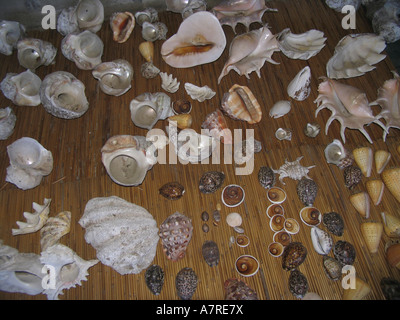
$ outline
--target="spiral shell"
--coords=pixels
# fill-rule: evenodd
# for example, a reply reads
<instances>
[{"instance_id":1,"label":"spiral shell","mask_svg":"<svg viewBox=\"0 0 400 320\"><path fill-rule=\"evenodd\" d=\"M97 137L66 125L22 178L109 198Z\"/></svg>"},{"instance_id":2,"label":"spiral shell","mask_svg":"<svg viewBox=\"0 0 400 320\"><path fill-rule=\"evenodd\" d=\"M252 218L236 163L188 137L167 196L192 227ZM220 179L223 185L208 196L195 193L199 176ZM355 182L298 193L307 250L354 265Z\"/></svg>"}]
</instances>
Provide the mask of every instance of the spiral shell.
<instances>
[{"instance_id":1,"label":"spiral shell","mask_svg":"<svg viewBox=\"0 0 400 320\"><path fill-rule=\"evenodd\" d=\"M213 193L222 186L223 183L225 178L225 174L222 172L215 171L211 171L203 174L201 178L200 177L199 188L200 192L207 194Z\"/></svg>"},{"instance_id":2,"label":"spiral shell","mask_svg":"<svg viewBox=\"0 0 400 320\"><path fill-rule=\"evenodd\" d=\"M243 202L245 195L243 188L237 185L229 185L224 188L224 189L221 196L224 204L229 207L234 207L239 205Z\"/></svg>"}]
</instances>

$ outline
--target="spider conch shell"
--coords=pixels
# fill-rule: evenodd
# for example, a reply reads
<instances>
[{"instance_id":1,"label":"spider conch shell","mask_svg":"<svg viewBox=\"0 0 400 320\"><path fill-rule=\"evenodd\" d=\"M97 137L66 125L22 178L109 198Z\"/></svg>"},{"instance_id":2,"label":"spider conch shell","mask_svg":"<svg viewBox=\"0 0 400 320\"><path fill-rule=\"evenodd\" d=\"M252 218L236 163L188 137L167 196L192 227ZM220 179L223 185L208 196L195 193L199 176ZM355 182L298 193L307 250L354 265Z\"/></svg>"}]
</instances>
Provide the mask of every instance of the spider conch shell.
<instances>
[{"instance_id":1,"label":"spider conch shell","mask_svg":"<svg viewBox=\"0 0 400 320\"><path fill-rule=\"evenodd\" d=\"M185 83L184 88L185 86L185 90L187 93L191 98L200 102L210 99L215 96L216 92L211 89L210 87L206 86L200 87L190 83Z\"/></svg>"},{"instance_id":2,"label":"spider conch shell","mask_svg":"<svg viewBox=\"0 0 400 320\"><path fill-rule=\"evenodd\" d=\"M13 133L16 121L16 117L14 112L13 111L10 107L7 107L3 109L0 109L0 140L4 140L6 139Z\"/></svg>"},{"instance_id":3,"label":"spider conch shell","mask_svg":"<svg viewBox=\"0 0 400 320\"><path fill-rule=\"evenodd\" d=\"M267 26L263 27L244 34L238 35L232 40L229 51L229 56L228 60L225 64L221 73L218 79L218 83L232 70L236 71L239 75L245 75L248 79L250 73L255 71L260 79L260 70L266 61L275 64L279 64L271 58L273 53L280 50L275 36L271 32Z\"/></svg>"},{"instance_id":4,"label":"spider conch shell","mask_svg":"<svg viewBox=\"0 0 400 320\"><path fill-rule=\"evenodd\" d=\"M180 82L176 79L178 78L174 78L172 74L168 74L164 72L160 72L159 74L161 78L162 84L161 82L161 87L166 91L170 93L174 93L179 90Z\"/></svg>"},{"instance_id":5,"label":"spider conch shell","mask_svg":"<svg viewBox=\"0 0 400 320\"><path fill-rule=\"evenodd\" d=\"M328 78L335 79L350 78L360 76L374 69L375 69L374 65L385 59L386 55L380 54L386 47L385 41L380 37L374 34L351 34L342 38L336 46L334 54L328 62L326 68Z\"/></svg>"},{"instance_id":6,"label":"spider conch shell","mask_svg":"<svg viewBox=\"0 0 400 320\"><path fill-rule=\"evenodd\" d=\"M54 63L54 60L57 53L57 48L54 47L50 42L39 39L31 38L25 38L17 41L17 55L20 65L27 69L34 70L40 66L47 66Z\"/></svg>"},{"instance_id":7,"label":"spider conch shell","mask_svg":"<svg viewBox=\"0 0 400 320\"><path fill-rule=\"evenodd\" d=\"M12 235L16 235L32 233L37 231L42 228L48 219L48 216L50 211L50 207L51 199L45 198L43 206L33 201L32 206L34 210L34 213L24 212L23 214L27 222L17 221L18 229L12 229Z\"/></svg>"},{"instance_id":8,"label":"spider conch shell","mask_svg":"<svg viewBox=\"0 0 400 320\"><path fill-rule=\"evenodd\" d=\"M14 21L0 20L0 53L7 55L11 55L13 51L16 47L17 42L24 36L25 32L25 27L18 22Z\"/></svg>"},{"instance_id":9,"label":"spider conch shell","mask_svg":"<svg viewBox=\"0 0 400 320\"><path fill-rule=\"evenodd\" d=\"M110 20L110 26L112 30L113 34L113 40L118 43L122 43L126 42L129 38L135 26L135 18L133 14L127 11L125 12L116 12L111 15Z\"/></svg>"},{"instance_id":10,"label":"spider conch shell","mask_svg":"<svg viewBox=\"0 0 400 320\"><path fill-rule=\"evenodd\" d=\"M40 238L41 250L44 251L49 247L58 243L59 239L70 231L71 217L71 211L61 211L57 216L53 217L49 217L44 225L40 230L41 240Z\"/></svg>"},{"instance_id":11,"label":"spider conch shell","mask_svg":"<svg viewBox=\"0 0 400 320\"><path fill-rule=\"evenodd\" d=\"M309 66L307 66L300 70L299 72L289 84L287 88L287 92L290 97L297 101L303 101L309 97L311 90L311 70Z\"/></svg>"},{"instance_id":12,"label":"spider conch shell","mask_svg":"<svg viewBox=\"0 0 400 320\"><path fill-rule=\"evenodd\" d=\"M287 28L277 34L276 38L277 38L280 50L288 57L292 59L296 59L307 60L319 53L325 45L326 38L323 32L318 30L312 29L306 32L299 34L293 34L289 28Z\"/></svg>"}]
</instances>

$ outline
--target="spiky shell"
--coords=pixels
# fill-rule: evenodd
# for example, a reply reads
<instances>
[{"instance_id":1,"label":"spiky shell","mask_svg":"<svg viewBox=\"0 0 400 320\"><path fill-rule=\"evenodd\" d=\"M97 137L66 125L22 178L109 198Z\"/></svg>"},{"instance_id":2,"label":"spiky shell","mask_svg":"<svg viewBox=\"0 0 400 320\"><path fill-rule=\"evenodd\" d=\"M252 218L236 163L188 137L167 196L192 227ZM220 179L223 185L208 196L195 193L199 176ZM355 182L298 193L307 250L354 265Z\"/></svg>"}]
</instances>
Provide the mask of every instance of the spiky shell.
<instances>
[{"instance_id":1,"label":"spiky shell","mask_svg":"<svg viewBox=\"0 0 400 320\"><path fill-rule=\"evenodd\" d=\"M225 293L225 300L259 300L256 291L249 287L246 283L239 279L229 279L224 282Z\"/></svg>"},{"instance_id":2,"label":"spiky shell","mask_svg":"<svg viewBox=\"0 0 400 320\"><path fill-rule=\"evenodd\" d=\"M354 246L350 243L344 240L340 240L335 243L335 244L333 248L333 253L335 258L343 265L353 265L356 258L356 252Z\"/></svg>"},{"instance_id":3,"label":"spiky shell","mask_svg":"<svg viewBox=\"0 0 400 320\"><path fill-rule=\"evenodd\" d=\"M220 259L220 255L218 246L215 242L210 240L206 240L203 244L202 249L202 253L203 257L206 262L210 267L217 266L218 264Z\"/></svg>"},{"instance_id":4,"label":"spiky shell","mask_svg":"<svg viewBox=\"0 0 400 320\"><path fill-rule=\"evenodd\" d=\"M212 171L204 173L200 179L199 186L199 190L203 193L208 194L213 193L222 186L223 183L225 178L225 174L222 172L215 171Z\"/></svg>"},{"instance_id":5,"label":"spiky shell","mask_svg":"<svg viewBox=\"0 0 400 320\"><path fill-rule=\"evenodd\" d=\"M158 265L151 265L150 267L146 269L145 276L145 282L150 291L155 295L159 295L161 292L164 282L164 272L162 268Z\"/></svg>"},{"instance_id":6,"label":"spiky shell","mask_svg":"<svg viewBox=\"0 0 400 320\"><path fill-rule=\"evenodd\" d=\"M185 189L183 185L182 185L178 182L169 182L165 184L159 189L159 193L164 197L170 200L176 200L181 198L185 192Z\"/></svg>"},{"instance_id":7,"label":"spiky shell","mask_svg":"<svg viewBox=\"0 0 400 320\"><path fill-rule=\"evenodd\" d=\"M198 278L194 270L188 267L185 267L179 271L176 277L175 282L178 297L183 300L190 300L194 294L196 290L198 282Z\"/></svg>"},{"instance_id":8,"label":"spiky shell","mask_svg":"<svg viewBox=\"0 0 400 320\"><path fill-rule=\"evenodd\" d=\"M322 221L324 225L328 230L330 232L337 236L341 236L343 235L344 227L344 221L342 217L339 213L335 212L330 212L328 213L324 213L322 219Z\"/></svg>"},{"instance_id":9,"label":"spiky shell","mask_svg":"<svg viewBox=\"0 0 400 320\"><path fill-rule=\"evenodd\" d=\"M293 269L295 270L291 270L288 282L290 291L295 297L300 299L304 297L308 290L308 283L307 279L304 274L297 269Z\"/></svg>"},{"instance_id":10,"label":"spiky shell","mask_svg":"<svg viewBox=\"0 0 400 320\"><path fill-rule=\"evenodd\" d=\"M263 187L267 189L271 188L275 183L275 176L274 172L271 168L266 166L261 166L258 173L258 180Z\"/></svg>"},{"instance_id":11,"label":"spiky shell","mask_svg":"<svg viewBox=\"0 0 400 320\"><path fill-rule=\"evenodd\" d=\"M306 206L312 206L314 202L317 195L318 188L317 184L313 180L303 177L299 182L297 186L297 192L298 196L303 204Z\"/></svg>"},{"instance_id":12,"label":"spiky shell","mask_svg":"<svg viewBox=\"0 0 400 320\"><path fill-rule=\"evenodd\" d=\"M307 254L307 250L305 246L300 242L292 242L287 246L286 246L282 255L282 268L287 271L291 270L296 268L303 263L306 258Z\"/></svg>"},{"instance_id":13,"label":"spiky shell","mask_svg":"<svg viewBox=\"0 0 400 320\"><path fill-rule=\"evenodd\" d=\"M356 166L351 165L351 166L346 167L343 172L345 182L345 186L351 190L355 188L354 187L360 183L362 179L362 172L360 168Z\"/></svg>"}]
</instances>

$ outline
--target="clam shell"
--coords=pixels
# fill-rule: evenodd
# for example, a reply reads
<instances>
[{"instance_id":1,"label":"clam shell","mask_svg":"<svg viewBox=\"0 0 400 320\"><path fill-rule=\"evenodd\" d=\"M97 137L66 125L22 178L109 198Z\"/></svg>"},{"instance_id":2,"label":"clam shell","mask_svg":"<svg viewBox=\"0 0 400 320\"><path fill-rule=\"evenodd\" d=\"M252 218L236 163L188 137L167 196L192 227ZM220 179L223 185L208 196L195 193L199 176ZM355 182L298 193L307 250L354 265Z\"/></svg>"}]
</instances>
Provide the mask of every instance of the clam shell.
<instances>
[{"instance_id":1,"label":"clam shell","mask_svg":"<svg viewBox=\"0 0 400 320\"><path fill-rule=\"evenodd\" d=\"M147 268L144 276L145 278L145 282L150 291L155 295L159 295L161 292L164 282L164 272L162 268L158 265L152 265L148 268Z\"/></svg>"},{"instance_id":2,"label":"clam shell","mask_svg":"<svg viewBox=\"0 0 400 320\"><path fill-rule=\"evenodd\" d=\"M302 222L311 227L317 226L321 223L322 217L321 213L316 207L312 207L308 206L300 210L300 217L302 221Z\"/></svg>"},{"instance_id":3,"label":"clam shell","mask_svg":"<svg viewBox=\"0 0 400 320\"><path fill-rule=\"evenodd\" d=\"M328 231L337 236L341 236L343 235L344 227L344 221L342 217L339 213L335 212L330 212L328 213L324 213L322 217L322 221L324 225L327 229Z\"/></svg>"},{"instance_id":4,"label":"clam shell","mask_svg":"<svg viewBox=\"0 0 400 320\"><path fill-rule=\"evenodd\" d=\"M318 254L325 255L329 254L330 251L333 245L333 240L331 236L328 233L321 229L317 227L312 227L311 230L311 237L313 245L315 250Z\"/></svg>"},{"instance_id":5,"label":"clam shell","mask_svg":"<svg viewBox=\"0 0 400 320\"><path fill-rule=\"evenodd\" d=\"M337 280L341 277L342 273L342 265L335 259L327 255L323 255L323 266L325 273L329 279L336 281Z\"/></svg>"},{"instance_id":6,"label":"clam shell","mask_svg":"<svg viewBox=\"0 0 400 320\"><path fill-rule=\"evenodd\" d=\"M379 222L365 222L361 224L361 232L368 249L370 253L377 253L380 242L383 232L383 224Z\"/></svg>"},{"instance_id":7,"label":"clam shell","mask_svg":"<svg viewBox=\"0 0 400 320\"><path fill-rule=\"evenodd\" d=\"M246 283L239 279L229 279L224 282L225 293L225 300L259 300L256 291L249 287Z\"/></svg>"},{"instance_id":8,"label":"clam shell","mask_svg":"<svg viewBox=\"0 0 400 320\"><path fill-rule=\"evenodd\" d=\"M359 214L363 217L363 218L368 219L370 215L370 200L369 196L367 192L360 192L350 196L349 199L351 203Z\"/></svg>"},{"instance_id":9,"label":"clam shell","mask_svg":"<svg viewBox=\"0 0 400 320\"><path fill-rule=\"evenodd\" d=\"M284 250L284 246L279 242L273 242L269 244L268 248L268 252L274 257L278 257L282 255Z\"/></svg>"},{"instance_id":10,"label":"clam shell","mask_svg":"<svg viewBox=\"0 0 400 320\"><path fill-rule=\"evenodd\" d=\"M305 246L300 242L292 242L286 247L285 248L282 257L282 268L287 271L292 270L296 268L302 264L306 258L307 254L307 250Z\"/></svg>"},{"instance_id":11,"label":"clam shell","mask_svg":"<svg viewBox=\"0 0 400 320\"><path fill-rule=\"evenodd\" d=\"M381 177L386 186L391 193L397 200L399 203L400 201L400 167L394 167L392 168L388 168L383 171L381 175Z\"/></svg>"},{"instance_id":12,"label":"clam shell","mask_svg":"<svg viewBox=\"0 0 400 320\"><path fill-rule=\"evenodd\" d=\"M317 195L318 188L316 183L312 180L304 177L298 182L297 187L297 194L301 202L306 206L312 206L314 203L315 199Z\"/></svg>"},{"instance_id":13,"label":"clam shell","mask_svg":"<svg viewBox=\"0 0 400 320\"><path fill-rule=\"evenodd\" d=\"M285 115L290 112L291 108L291 102L287 100L280 100L273 105L269 112L269 116L276 119L277 118L279 118Z\"/></svg>"},{"instance_id":14,"label":"clam shell","mask_svg":"<svg viewBox=\"0 0 400 320\"><path fill-rule=\"evenodd\" d=\"M239 257L238 257L236 261L235 262L235 267L237 272L241 275L245 277L249 277L254 275L258 272L259 268L259 263L257 259L253 256L249 255L243 255Z\"/></svg>"},{"instance_id":15,"label":"clam shell","mask_svg":"<svg viewBox=\"0 0 400 320\"><path fill-rule=\"evenodd\" d=\"M271 188L275 183L275 176L274 171L269 167L263 166L261 167L260 168L258 174L258 180L263 187L267 189Z\"/></svg>"},{"instance_id":16,"label":"clam shell","mask_svg":"<svg viewBox=\"0 0 400 320\"><path fill-rule=\"evenodd\" d=\"M193 269L188 267L184 267L186 268L181 269L178 273L175 280L175 284L177 292L178 297L182 300L191 300L192 297L197 289L198 279L197 275Z\"/></svg>"},{"instance_id":17,"label":"clam shell","mask_svg":"<svg viewBox=\"0 0 400 320\"><path fill-rule=\"evenodd\" d=\"M211 171L204 173L200 179L199 184L199 188L200 192L207 194L213 193L222 186L223 183L225 178L225 174L222 172L214 171Z\"/></svg>"},{"instance_id":18,"label":"clam shell","mask_svg":"<svg viewBox=\"0 0 400 320\"><path fill-rule=\"evenodd\" d=\"M356 252L354 246L350 243L346 241L342 240L338 240L335 244L333 248L333 253L335 258L343 265L353 265L356 258Z\"/></svg>"},{"instance_id":19,"label":"clam shell","mask_svg":"<svg viewBox=\"0 0 400 320\"><path fill-rule=\"evenodd\" d=\"M381 212L381 215L383 223L384 230L386 235L390 237L400 237L400 219L396 216L389 214L385 212Z\"/></svg>"},{"instance_id":20,"label":"clam shell","mask_svg":"<svg viewBox=\"0 0 400 320\"><path fill-rule=\"evenodd\" d=\"M370 177L372 169L373 159L373 152L371 148L369 147L361 147L353 150L353 153L354 159L357 165L358 165L362 172L365 177Z\"/></svg>"},{"instance_id":21,"label":"clam shell","mask_svg":"<svg viewBox=\"0 0 400 320\"><path fill-rule=\"evenodd\" d=\"M286 199L286 193L282 188L276 187L272 187L267 190L267 197L270 202L277 204L283 203Z\"/></svg>"},{"instance_id":22,"label":"clam shell","mask_svg":"<svg viewBox=\"0 0 400 320\"><path fill-rule=\"evenodd\" d=\"M351 190L355 188L362 180L362 172L360 168L356 166L351 165L347 167L346 167L343 172L345 184L346 187Z\"/></svg>"},{"instance_id":23,"label":"clam shell","mask_svg":"<svg viewBox=\"0 0 400 320\"><path fill-rule=\"evenodd\" d=\"M391 155L388 151L384 150L377 150L374 155L375 165L376 170L378 174L381 174L390 160L391 159Z\"/></svg>"},{"instance_id":24,"label":"clam shell","mask_svg":"<svg viewBox=\"0 0 400 320\"><path fill-rule=\"evenodd\" d=\"M382 180L378 179L374 179L366 182L365 185L367 191L373 204L377 206L378 205L380 204L383 196L384 188L384 184Z\"/></svg>"},{"instance_id":25,"label":"clam shell","mask_svg":"<svg viewBox=\"0 0 400 320\"><path fill-rule=\"evenodd\" d=\"M228 214L226 218L226 221L229 226L233 228L236 227L240 226L242 223L242 218L240 214L235 212Z\"/></svg>"},{"instance_id":26,"label":"clam shell","mask_svg":"<svg viewBox=\"0 0 400 320\"><path fill-rule=\"evenodd\" d=\"M214 241L206 240L203 244L202 249L202 253L203 257L206 262L210 267L217 266L218 264L220 259L220 255L219 251L218 246Z\"/></svg>"},{"instance_id":27,"label":"clam shell","mask_svg":"<svg viewBox=\"0 0 400 320\"><path fill-rule=\"evenodd\" d=\"M165 184L159 189L159 193L164 197L170 200L176 200L181 198L185 192L185 189L183 185L182 185L178 182L169 182Z\"/></svg>"},{"instance_id":28,"label":"clam shell","mask_svg":"<svg viewBox=\"0 0 400 320\"><path fill-rule=\"evenodd\" d=\"M127 11L125 12L116 12L111 15L110 19L110 23L111 29L113 33L113 40L118 43L122 43L126 42L129 38L135 26L135 18L133 14ZM139 49L140 51L140 46Z\"/></svg>"},{"instance_id":29,"label":"clam shell","mask_svg":"<svg viewBox=\"0 0 400 320\"><path fill-rule=\"evenodd\" d=\"M309 97L311 90L311 70L309 66L306 66L299 72L289 84L287 88L287 92L290 97L297 101L303 101Z\"/></svg>"},{"instance_id":30,"label":"clam shell","mask_svg":"<svg viewBox=\"0 0 400 320\"><path fill-rule=\"evenodd\" d=\"M355 287L354 289L350 288L344 290L342 297L342 300L361 300L365 298L372 290L370 286L364 281L357 277L356 276L355 283Z\"/></svg>"},{"instance_id":31,"label":"clam shell","mask_svg":"<svg viewBox=\"0 0 400 320\"><path fill-rule=\"evenodd\" d=\"M295 269L290 271L290 273L288 281L289 286L289 290L296 298L301 299L305 296L308 290L308 283L307 279L304 274L299 271L298 269Z\"/></svg>"}]
</instances>

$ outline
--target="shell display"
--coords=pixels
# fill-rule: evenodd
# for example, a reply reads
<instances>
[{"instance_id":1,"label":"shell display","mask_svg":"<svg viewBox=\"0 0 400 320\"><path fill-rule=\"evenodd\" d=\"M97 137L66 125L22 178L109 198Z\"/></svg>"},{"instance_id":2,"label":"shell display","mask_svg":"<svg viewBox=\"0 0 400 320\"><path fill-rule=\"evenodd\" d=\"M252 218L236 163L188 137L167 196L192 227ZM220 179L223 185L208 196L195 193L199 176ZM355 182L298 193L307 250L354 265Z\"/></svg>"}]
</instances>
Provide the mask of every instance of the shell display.
<instances>
[{"instance_id":1,"label":"shell display","mask_svg":"<svg viewBox=\"0 0 400 320\"><path fill-rule=\"evenodd\" d=\"M325 273L329 279L336 281L337 280L342 276L342 265L335 259L327 255L323 255L323 266Z\"/></svg>"},{"instance_id":2,"label":"shell display","mask_svg":"<svg viewBox=\"0 0 400 320\"><path fill-rule=\"evenodd\" d=\"M263 187L266 189L268 189L275 185L275 175L274 170L269 167L265 166L261 166L258 173L258 180L262 187Z\"/></svg>"},{"instance_id":3,"label":"shell display","mask_svg":"<svg viewBox=\"0 0 400 320\"><path fill-rule=\"evenodd\" d=\"M287 92L290 97L297 101L303 101L308 98L311 92L311 70L309 66L307 66L300 70L299 72L293 79L289 84L287 88Z\"/></svg>"},{"instance_id":4,"label":"shell display","mask_svg":"<svg viewBox=\"0 0 400 320\"><path fill-rule=\"evenodd\" d=\"M178 91L180 84L176 78L174 78L172 74L168 74L164 72L160 72L159 74L161 78L161 87L166 91L170 93L174 93L177 91Z\"/></svg>"},{"instance_id":5,"label":"shell display","mask_svg":"<svg viewBox=\"0 0 400 320\"><path fill-rule=\"evenodd\" d=\"M304 177L298 182L297 187L297 193L300 200L305 206L312 206L314 203L315 199L317 195L318 188L317 184L312 180Z\"/></svg>"},{"instance_id":6,"label":"shell display","mask_svg":"<svg viewBox=\"0 0 400 320\"><path fill-rule=\"evenodd\" d=\"M287 100L279 100L281 101L277 101L272 107L269 112L269 116L276 119L277 118L279 118L285 115L290 112L291 108L291 102Z\"/></svg>"},{"instance_id":7,"label":"shell display","mask_svg":"<svg viewBox=\"0 0 400 320\"><path fill-rule=\"evenodd\" d=\"M194 270L188 267L184 267L186 268L181 269L178 273L175 280L175 284L177 292L178 297L182 300L191 300L197 288L198 280L197 274L194 271Z\"/></svg>"},{"instance_id":8,"label":"shell display","mask_svg":"<svg viewBox=\"0 0 400 320\"><path fill-rule=\"evenodd\" d=\"M210 240L206 240L203 244L202 249L202 253L203 257L206 262L210 267L217 266L218 264L220 259L220 255L218 246L215 242Z\"/></svg>"},{"instance_id":9,"label":"shell display","mask_svg":"<svg viewBox=\"0 0 400 320\"><path fill-rule=\"evenodd\" d=\"M327 213L324 213L322 217L322 221L324 225L327 229L328 231L337 236L342 236L344 231L344 221L342 217L339 213L335 212L331 212Z\"/></svg>"},{"instance_id":10,"label":"shell display","mask_svg":"<svg viewBox=\"0 0 400 320\"><path fill-rule=\"evenodd\" d=\"M201 102L208 100L214 97L216 93L216 92L211 89L210 87L206 86L200 87L190 83L185 83L184 87L187 94L194 100Z\"/></svg>"},{"instance_id":11,"label":"shell display","mask_svg":"<svg viewBox=\"0 0 400 320\"><path fill-rule=\"evenodd\" d=\"M352 153L347 150L343 145L341 141L337 139L334 139L331 143L327 145L324 151L325 157L327 162L330 163L337 165L338 167L342 169L347 167L353 164L354 160Z\"/></svg>"},{"instance_id":12,"label":"shell display","mask_svg":"<svg viewBox=\"0 0 400 320\"><path fill-rule=\"evenodd\" d=\"M233 139L231 130L229 130L226 120L221 110L217 109L217 110L207 115L204 121L201 126L203 130L204 129L208 130L208 134L216 139L220 140L223 144L232 144Z\"/></svg>"},{"instance_id":13,"label":"shell display","mask_svg":"<svg viewBox=\"0 0 400 320\"><path fill-rule=\"evenodd\" d=\"M29 69L33 71L37 68L41 66L47 66L54 63L54 60L57 53L57 49L49 42L40 39L30 38L23 38L17 42L17 55L20 65L27 69Z\"/></svg>"},{"instance_id":14,"label":"shell display","mask_svg":"<svg viewBox=\"0 0 400 320\"><path fill-rule=\"evenodd\" d=\"M96 251L97 258L104 264L112 268L120 274L137 274L148 267L154 259L159 239L157 224L152 215L144 208L115 196L103 197L93 198L88 201L85 207L83 215L78 222L85 230L85 241L93 246Z\"/></svg>"},{"instance_id":15,"label":"shell display","mask_svg":"<svg viewBox=\"0 0 400 320\"><path fill-rule=\"evenodd\" d=\"M53 217L49 217L44 225L40 230L40 235L41 237L40 242L42 251L46 250L49 247L57 243L58 243L59 239L70 231L71 217L71 211L61 211L57 216Z\"/></svg>"},{"instance_id":16,"label":"shell display","mask_svg":"<svg viewBox=\"0 0 400 320\"><path fill-rule=\"evenodd\" d=\"M292 242L287 246L286 246L282 255L282 268L287 271L292 270L296 268L303 263L306 258L307 254L307 250L305 246L300 242Z\"/></svg>"},{"instance_id":17,"label":"shell display","mask_svg":"<svg viewBox=\"0 0 400 320\"><path fill-rule=\"evenodd\" d=\"M158 265L152 265L148 268L147 268L144 276L145 278L145 282L150 291L156 296L160 294L163 286L164 284L164 272L162 268Z\"/></svg>"},{"instance_id":18,"label":"shell display","mask_svg":"<svg viewBox=\"0 0 400 320\"><path fill-rule=\"evenodd\" d=\"M400 178L400 167L393 167L385 169L382 173L381 177L387 188L397 201L400 202L400 182L399 184Z\"/></svg>"},{"instance_id":19,"label":"shell display","mask_svg":"<svg viewBox=\"0 0 400 320\"><path fill-rule=\"evenodd\" d=\"M296 298L301 299L304 297L308 290L308 283L307 279L304 274L297 269L295 269L290 271L290 275L288 280L289 290Z\"/></svg>"},{"instance_id":20,"label":"shell display","mask_svg":"<svg viewBox=\"0 0 400 320\"><path fill-rule=\"evenodd\" d=\"M167 26L163 23L158 21L153 23L145 21L142 26L142 36L144 40L152 42L154 41L161 40L165 40L168 30Z\"/></svg>"},{"instance_id":21,"label":"shell display","mask_svg":"<svg viewBox=\"0 0 400 320\"><path fill-rule=\"evenodd\" d=\"M307 167L300 166L300 162L303 157L303 156L299 157L295 160L296 161L290 162L286 159L285 162L278 170L273 170L273 172L279 174L279 180L284 186L283 178L288 177L295 180L300 180L304 177L308 179L311 179L308 175L309 170L315 167L315 165Z\"/></svg>"},{"instance_id":22,"label":"shell display","mask_svg":"<svg viewBox=\"0 0 400 320\"><path fill-rule=\"evenodd\" d=\"M170 182L165 184L159 189L159 193L164 197L170 200L176 200L181 198L185 192L185 188L178 182Z\"/></svg>"},{"instance_id":23,"label":"shell display","mask_svg":"<svg viewBox=\"0 0 400 320\"><path fill-rule=\"evenodd\" d=\"M346 167L343 172L344 176L345 185L347 188L351 190L355 188L362 180L362 172L360 168L356 166L351 165L351 166Z\"/></svg>"},{"instance_id":24,"label":"shell display","mask_svg":"<svg viewBox=\"0 0 400 320\"><path fill-rule=\"evenodd\" d=\"M356 252L354 246L350 243L346 241L342 240L338 240L335 244L333 248L333 253L335 258L343 265L353 265L356 257Z\"/></svg>"},{"instance_id":25,"label":"shell display","mask_svg":"<svg viewBox=\"0 0 400 320\"><path fill-rule=\"evenodd\" d=\"M25 34L25 27L17 21L13 21L1 20L0 23L0 53L8 56L12 54L13 51L16 47L17 43Z\"/></svg>"},{"instance_id":26,"label":"shell display","mask_svg":"<svg viewBox=\"0 0 400 320\"><path fill-rule=\"evenodd\" d=\"M200 179L199 184L199 189L201 193L208 194L213 193L221 187L225 179L225 175L223 172L215 171L210 171L205 173L204 173Z\"/></svg>"},{"instance_id":27,"label":"shell display","mask_svg":"<svg viewBox=\"0 0 400 320\"><path fill-rule=\"evenodd\" d=\"M0 140L5 140L9 137L11 136L14 131L16 120L16 116L14 112L10 107L8 107L0 109Z\"/></svg>"},{"instance_id":28,"label":"shell display","mask_svg":"<svg viewBox=\"0 0 400 320\"><path fill-rule=\"evenodd\" d=\"M225 296L225 300L259 300L257 293L254 289L250 288L246 283L239 279L235 279L231 278L232 279L229 279L224 282Z\"/></svg>"},{"instance_id":29,"label":"shell display","mask_svg":"<svg viewBox=\"0 0 400 320\"><path fill-rule=\"evenodd\" d=\"M137 11L135 14L135 18L137 23L141 26L142 26L145 21L150 22L150 23L158 21L159 19L157 10L151 7L147 7L142 11Z\"/></svg>"},{"instance_id":30,"label":"shell display","mask_svg":"<svg viewBox=\"0 0 400 320\"><path fill-rule=\"evenodd\" d=\"M184 215L178 212L171 215L160 225L159 230L159 235L162 242L163 250L166 254L167 258L173 261L177 261L185 257L187 248L192 236L193 228L191 219Z\"/></svg>"},{"instance_id":31,"label":"shell display","mask_svg":"<svg viewBox=\"0 0 400 320\"><path fill-rule=\"evenodd\" d=\"M113 40L118 43L122 43L126 42L129 38L135 26L135 18L133 14L128 11L123 12L116 12L111 15L110 20L110 25L113 35Z\"/></svg>"},{"instance_id":32,"label":"shell display","mask_svg":"<svg viewBox=\"0 0 400 320\"><path fill-rule=\"evenodd\" d=\"M332 237L328 233L321 229L317 227L312 227L311 230L311 237L314 248L317 253L321 255L326 255L330 252L333 245L333 241Z\"/></svg>"},{"instance_id":33,"label":"shell display","mask_svg":"<svg viewBox=\"0 0 400 320\"><path fill-rule=\"evenodd\" d=\"M218 59L224 50L226 45L226 39L225 34L217 18L212 13L205 11L201 11L191 15L182 22L179 27L177 33L172 36L163 43L161 49L161 54L164 61L169 65L176 68L187 68L212 62Z\"/></svg>"}]
</instances>

